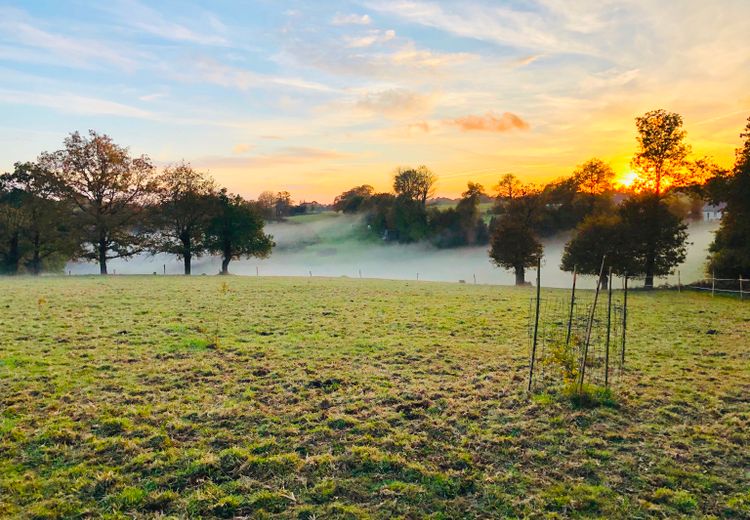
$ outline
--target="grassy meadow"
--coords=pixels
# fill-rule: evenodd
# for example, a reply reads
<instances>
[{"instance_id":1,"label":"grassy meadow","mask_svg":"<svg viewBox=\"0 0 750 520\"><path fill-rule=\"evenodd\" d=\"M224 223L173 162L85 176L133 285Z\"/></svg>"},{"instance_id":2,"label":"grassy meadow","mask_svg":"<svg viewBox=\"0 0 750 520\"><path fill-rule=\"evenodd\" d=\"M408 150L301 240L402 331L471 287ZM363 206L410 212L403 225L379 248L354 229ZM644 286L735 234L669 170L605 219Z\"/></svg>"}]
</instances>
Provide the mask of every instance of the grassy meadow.
<instances>
[{"instance_id":1,"label":"grassy meadow","mask_svg":"<svg viewBox=\"0 0 750 520\"><path fill-rule=\"evenodd\" d=\"M632 293L627 368L609 405L581 409L557 394L524 394L528 366L526 327L530 290L507 287L346 279L140 276L0 279L0 518L234 518L352 519L377 518L749 518L750 506L750 303L692 293Z\"/></svg>"}]
</instances>

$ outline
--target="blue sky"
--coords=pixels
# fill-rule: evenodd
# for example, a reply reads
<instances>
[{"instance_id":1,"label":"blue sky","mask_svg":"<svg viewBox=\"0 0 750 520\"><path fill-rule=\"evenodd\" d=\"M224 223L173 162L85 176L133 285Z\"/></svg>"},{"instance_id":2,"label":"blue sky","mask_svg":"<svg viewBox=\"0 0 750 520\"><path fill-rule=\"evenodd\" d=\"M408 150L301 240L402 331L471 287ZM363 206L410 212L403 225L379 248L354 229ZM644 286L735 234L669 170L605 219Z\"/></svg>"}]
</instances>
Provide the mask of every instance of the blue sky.
<instances>
[{"instance_id":1,"label":"blue sky","mask_svg":"<svg viewBox=\"0 0 750 520\"><path fill-rule=\"evenodd\" d=\"M395 166L427 164L440 176L439 193L455 196L470 179L491 186L502 173L512 171L526 180L539 182L564 175L591 156L600 156L624 175L635 145L633 118L650 109L664 108L682 113L694 151L728 165L750 107L750 3L744 0L651 2L606 0L587 2L540 0L534 2L401 0L359 1L150 2L131 0L99 1L33 1L0 3L0 169L8 171L17 160L33 160L40 151L57 149L68 132L92 128L109 134L136 153L148 153L158 165L183 159L209 172L230 189L252 198L265 189L289 189L297 200L330 200L343 189L366 182L386 190Z\"/></svg>"}]
</instances>

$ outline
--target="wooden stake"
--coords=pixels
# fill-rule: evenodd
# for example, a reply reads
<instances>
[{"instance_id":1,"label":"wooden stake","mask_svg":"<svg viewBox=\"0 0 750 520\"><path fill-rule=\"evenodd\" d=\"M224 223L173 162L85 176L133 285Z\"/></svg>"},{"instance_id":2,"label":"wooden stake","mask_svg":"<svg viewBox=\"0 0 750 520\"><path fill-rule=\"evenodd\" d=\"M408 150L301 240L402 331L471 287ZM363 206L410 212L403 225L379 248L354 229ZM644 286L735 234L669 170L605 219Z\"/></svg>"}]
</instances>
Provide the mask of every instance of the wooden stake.
<instances>
[{"instance_id":1,"label":"wooden stake","mask_svg":"<svg viewBox=\"0 0 750 520\"><path fill-rule=\"evenodd\" d=\"M739 287L740 299L742 302L744 298L743 295L743 279L741 274L739 277Z\"/></svg>"},{"instance_id":2,"label":"wooden stake","mask_svg":"<svg viewBox=\"0 0 750 520\"><path fill-rule=\"evenodd\" d=\"M712 271L712 290L711 294L713 298L715 294L715 271Z\"/></svg>"},{"instance_id":3,"label":"wooden stake","mask_svg":"<svg viewBox=\"0 0 750 520\"><path fill-rule=\"evenodd\" d=\"M601 286L601 281L605 263L606 255L604 255L602 261L596 287L596 289L587 326L583 354L581 361L579 373L579 392L582 392L585 375L585 371L588 351L591 335L597 302Z\"/></svg>"},{"instance_id":4,"label":"wooden stake","mask_svg":"<svg viewBox=\"0 0 750 520\"><path fill-rule=\"evenodd\" d=\"M625 273L624 282L624 294L623 307L622 330L621 360L621 367L624 367L625 357L626 336L627 320L627 307L628 287L627 283L628 279L627 273Z\"/></svg>"},{"instance_id":5,"label":"wooden stake","mask_svg":"<svg viewBox=\"0 0 750 520\"><path fill-rule=\"evenodd\" d=\"M611 323L612 294L612 268L610 265L608 273L608 295L607 318L607 331L605 353L605 388L608 388L609 364L610 345Z\"/></svg>"},{"instance_id":6,"label":"wooden stake","mask_svg":"<svg viewBox=\"0 0 750 520\"><path fill-rule=\"evenodd\" d=\"M536 299L536 306L534 330L532 346L528 387L528 392L531 392L533 379L538 332L539 317L540 311L540 300L541 278L540 272L541 270L541 256L537 263L537 276Z\"/></svg>"},{"instance_id":7,"label":"wooden stake","mask_svg":"<svg viewBox=\"0 0 750 520\"><path fill-rule=\"evenodd\" d=\"M574 266L572 287L571 294L570 304L569 315L566 338L566 346L570 344L571 335L572 331L572 324L574 311L575 299L575 295L577 275L577 266Z\"/></svg>"},{"instance_id":8,"label":"wooden stake","mask_svg":"<svg viewBox=\"0 0 750 520\"><path fill-rule=\"evenodd\" d=\"M677 273L678 281L678 293L681 293L681 279L680 272L678 269Z\"/></svg>"}]
</instances>

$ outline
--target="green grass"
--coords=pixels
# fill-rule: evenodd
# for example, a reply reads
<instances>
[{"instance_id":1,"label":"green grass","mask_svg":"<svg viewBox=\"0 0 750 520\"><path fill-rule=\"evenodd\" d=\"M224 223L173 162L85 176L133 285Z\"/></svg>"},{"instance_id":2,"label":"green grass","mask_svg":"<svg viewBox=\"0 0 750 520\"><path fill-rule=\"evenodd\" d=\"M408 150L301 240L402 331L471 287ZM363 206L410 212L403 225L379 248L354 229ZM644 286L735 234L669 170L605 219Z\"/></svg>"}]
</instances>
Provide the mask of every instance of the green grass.
<instances>
[{"instance_id":1,"label":"green grass","mask_svg":"<svg viewBox=\"0 0 750 520\"><path fill-rule=\"evenodd\" d=\"M591 394L602 406L585 406L555 392L526 397L526 314L531 290L488 286L315 278L148 277L1 279L0 286L0 518L181 518L185 517L314 518L668 518L691 517L744 518L750 517L750 307L737 301L694 294L666 292L632 294L628 368L613 394Z\"/></svg>"}]
</instances>

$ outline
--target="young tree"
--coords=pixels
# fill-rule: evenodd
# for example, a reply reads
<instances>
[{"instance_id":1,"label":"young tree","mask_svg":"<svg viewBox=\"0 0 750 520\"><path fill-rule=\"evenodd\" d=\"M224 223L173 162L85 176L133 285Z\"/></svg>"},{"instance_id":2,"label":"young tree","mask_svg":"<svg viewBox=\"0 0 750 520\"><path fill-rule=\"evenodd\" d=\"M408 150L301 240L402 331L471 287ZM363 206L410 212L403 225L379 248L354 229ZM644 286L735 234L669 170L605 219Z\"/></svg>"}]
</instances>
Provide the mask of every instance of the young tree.
<instances>
[{"instance_id":1,"label":"young tree","mask_svg":"<svg viewBox=\"0 0 750 520\"><path fill-rule=\"evenodd\" d=\"M632 165L639 175L639 185L643 190L653 192L657 197L661 197L665 188L680 186L686 181L685 160L690 148L683 142L686 134L682 127L683 123L682 118L679 114L673 113L661 109L648 112L642 116L636 118L638 150L633 158Z\"/></svg>"},{"instance_id":2,"label":"young tree","mask_svg":"<svg viewBox=\"0 0 750 520\"><path fill-rule=\"evenodd\" d=\"M370 200L375 193L375 191L373 187L369 185L361 185L346 191L334 198L333 209L338 212L349 213L356 213L366 206L368 201Z\"/></svg>"},{"instance_id":3,"label":"young tree","mask_svg":"<svg viewBox=\"0 0 750 520\"><path fill-rule=\"evenodd\" d=\"M67 260L76 256L79 248L79 240L72 221L73 211L68 201L58 199L56 195L59 191L57 181L51 173L34 163L15 163L13 172L0 176L0 184L8 193L12 193L18 204L18 209L23 215L22 240L25 252L24 263L28 270L35 275L40 274L45 266L49 268L51 263L58 267Z\"/></svg>"},{"instance_id":4,"label":"young tree","mask_svg":"<svg viewBox=\"0 0 750 520\"><path fill-rule=\"evenodd\" d=\"M292 205L292 201L290 193L286 191L282 191L277 193L274 204L276 216L276 219L280 221L289 216L291 209Z\"/></svg>"},{"instance_id":5,"label":"young tree","mask_svg":"<svg viewBox=\"0 0 750 520\"><path fill-rule=\"evenodd\" d=\"M713 271L720 277L733 278L750 276L750 117L744 131L739 135L745 139L743 147L737 150L736 160L733 175L726 179L727 188L725 192L727 204L720 226L710 247L709 269Z\"/></svg>"},{"instance_id":6,"label":"young tree","mask_svg":"<svg viewBox=\"0 0 750 520\"><path fill-rule=\"evenodd\" d=\"M231 260L243 257L252 257L265 258L269 256L274 243L271 236L263 233L264 221L260 211L256 204L245 201L241 196L228 194L225 188L215 197L216 211L215 215L209 223L207 231L207 247L209 251L221 255L222 259L221 274L228 275L228 266Z\"/></svg>"},{"instance_id":7,"label":"young tree","mask_svg":"<svg viewBox=\"0 0 750 520\"><path fill-rule=\"evenodd\" d=\"M479 205L483 196L485 195L483 185L476 183L468 182L466 191L462 193L462 199L457 203L456 210L459 216L460 227L460 231L463 236L463 244L470 245L483 242L487 240L487 228L479 210Z\"/></svg>"},{"instance_id":8,"label":"young tree","mask_svg":"<svg viewBox=\"0 0 750 520\"><path fill-rule=\"evenodd\" d=\"M394 178L394 190L398 196L404 197L420 203L422 208L426 208L426 202L428 197L432 195L437 178L427 167L422 165L415 169L398 169Z\"/></svg>"},{"instance_id":9,"label":"young tree","mask_svg":"<svg viewBox=\"0 0 750 520\"><path fill-rule=\"evenodd\" d=\"M612 190L613 186L612 181L614 177L614 172L610 166L598 158L592 158L576 168L573 174L573 178L583 193L590 195L592 199L597 195Z\"/></svg>"},{"instance_id":10,"label":"young tree","mask_svg":"<svg viewBox=\"0 0 750 520\"><path fill-rule=\"evenodd\" d=\"M60 184L62 195L72 200L78 209L79 225L84 245L82 257L99 262L101 275L107 274L107 260L131 257L144 249L146 239L141 230L143 212L152 200L154 184L154 169L148 156L131 157L127 148L116 145L109 136L91 130L87 137L75 132L65 139L63 149L52 154L44 153L40 158L41 166L53 172Z\"/></svg>"},{"instance_id":11,"label":"young tree","mask_svg":"<svg viewBox=\"0 0 750 520\"><path fill-rule=\"evenodd\" d=\"M525 269L535 266L538 260L543 255L543 248L530 227L520 219L510 218L504 218L496 226L491 237L489 255L495 264L506 269L514 269L516 285L525 285Z\"/></svg>"},{"instance_id":12,"label":"young tree","mask_svg":"<svg viewBox=\"0 0 750 520\"><path fill-rule=\"evenodd\" d=\"M215 187L215 182L204 174L193 169L189 164L183 162L165 168L163 172L157 179L156 185L157 203L154 209L154 221L158 231L154 236L152 250L176 255L184 261L184 275L191 275L191 258L201 256L206 247L205 240L206 228L212 216Z\"/></svg>"}]
</instances>

